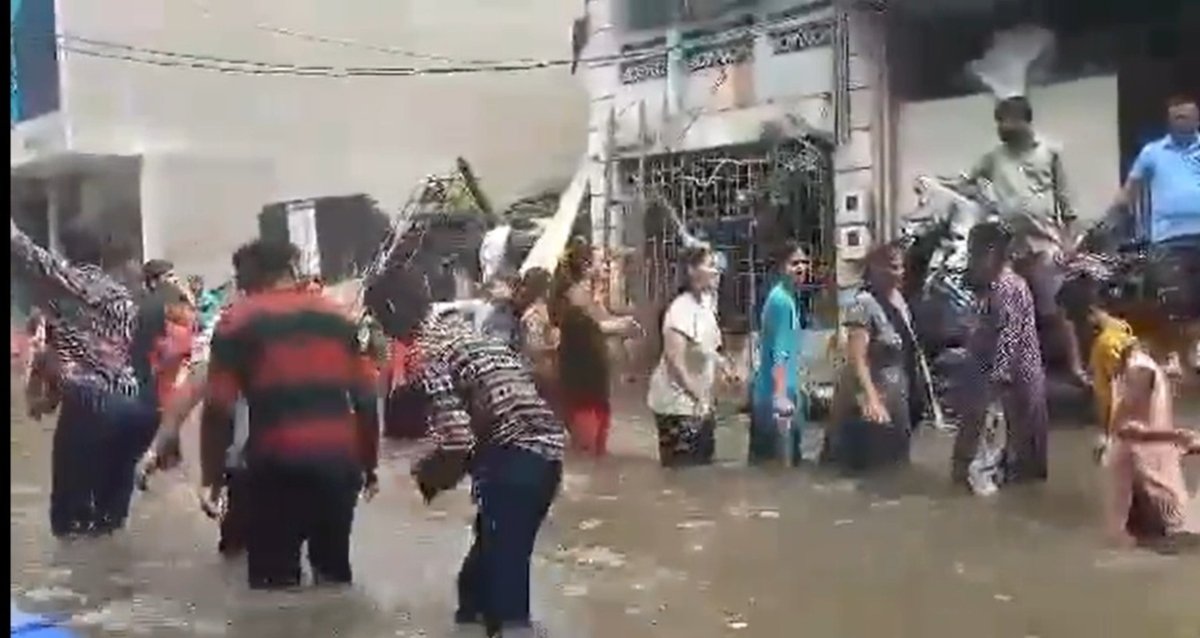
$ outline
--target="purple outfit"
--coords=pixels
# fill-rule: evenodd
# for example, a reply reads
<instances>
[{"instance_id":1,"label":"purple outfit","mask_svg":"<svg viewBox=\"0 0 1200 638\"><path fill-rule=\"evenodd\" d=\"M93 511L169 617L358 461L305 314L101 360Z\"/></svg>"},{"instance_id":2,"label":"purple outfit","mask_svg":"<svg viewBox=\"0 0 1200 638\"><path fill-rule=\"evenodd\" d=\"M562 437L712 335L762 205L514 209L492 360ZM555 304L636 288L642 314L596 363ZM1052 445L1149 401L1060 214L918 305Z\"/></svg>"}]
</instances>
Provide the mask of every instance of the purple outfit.
<instances>
[{"instance_id":1,"label":"purple outfit","mask_svg":"<svg viewBox=\"0 0 1200 638\"><path fill-rule=\"evenodd\" d=\"M1041 356L1033 295L1026 281L1006 267L992 284L987 294L980 302L978 321L969 344L971 382L964 384L960 403L963 423L955 443L954 464L956 476L962 477L977 448L989 404L999 401L1007 427L1006 471L1010 479L1044 479L1047 473L1047 453L1046 442L1048 419L1046 400L1046 378Z\"/></svg>"}]
</instances>

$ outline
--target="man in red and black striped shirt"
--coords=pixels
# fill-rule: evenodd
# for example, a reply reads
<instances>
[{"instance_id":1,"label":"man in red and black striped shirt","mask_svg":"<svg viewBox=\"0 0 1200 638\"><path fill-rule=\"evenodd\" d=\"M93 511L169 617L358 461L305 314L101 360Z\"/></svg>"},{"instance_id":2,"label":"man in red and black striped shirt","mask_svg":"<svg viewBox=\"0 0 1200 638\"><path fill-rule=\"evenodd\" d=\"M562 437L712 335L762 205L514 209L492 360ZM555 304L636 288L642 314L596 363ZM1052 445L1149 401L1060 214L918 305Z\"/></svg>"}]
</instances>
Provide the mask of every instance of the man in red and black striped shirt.
<instances>
[{"instance_id":1,"label":"man in red and black striped shirt","mask_svg":"<svg viewBox=\"0 0 1200 638\"><path fill-rule=\"evenodd\" d=\"M300 549L305 541L315 581L328 583L350 583L349 540L359 489L375 490L379 435L374 366L361 352L355 321L330 299L301 289L293 273L298 251L292 245L257 241L240 248L233 258L238 287L248 293L225 310L212 339L201 439L202 483L209 493L219 488L226 471L226 452L234 440L234 414L238 397L244 397L249 409L249 431L244 453L246 467L239 483L252 506L248 508L247 559L251 588L285 588L300 584Z\"/></svg>"}]
</instances>

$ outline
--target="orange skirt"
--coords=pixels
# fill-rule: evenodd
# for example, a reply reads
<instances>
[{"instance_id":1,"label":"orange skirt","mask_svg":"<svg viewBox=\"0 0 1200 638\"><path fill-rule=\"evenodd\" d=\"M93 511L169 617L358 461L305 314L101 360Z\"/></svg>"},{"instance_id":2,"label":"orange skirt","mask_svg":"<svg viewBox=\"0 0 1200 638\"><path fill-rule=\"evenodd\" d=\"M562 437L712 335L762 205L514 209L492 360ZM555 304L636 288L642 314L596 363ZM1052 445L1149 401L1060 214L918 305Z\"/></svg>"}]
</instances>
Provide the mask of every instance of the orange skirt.
<instances>
[{"instance_id":1,"label":"orange skirt","mask_svg":"<svg viewBox=\"0 0 1200 638\"><path fill-rule=\"evenodd\" d=\"M594 401L567 401L563 408L564 416L571 438L571 447L596 457L607 455L608 436L611 424L611 408L606 402Z\"/></svg>"}]
</instances>

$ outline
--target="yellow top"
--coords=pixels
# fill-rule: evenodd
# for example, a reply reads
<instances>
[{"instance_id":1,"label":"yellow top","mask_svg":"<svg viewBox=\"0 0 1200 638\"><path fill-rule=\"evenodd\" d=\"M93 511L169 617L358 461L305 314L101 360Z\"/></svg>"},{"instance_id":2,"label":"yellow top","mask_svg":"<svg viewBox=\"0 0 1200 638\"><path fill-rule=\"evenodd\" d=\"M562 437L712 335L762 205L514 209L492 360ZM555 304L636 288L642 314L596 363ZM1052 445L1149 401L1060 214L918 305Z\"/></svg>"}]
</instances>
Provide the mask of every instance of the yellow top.
<instances>
[{"instance_id":1,"label":"yellow top","mask_svg":"<svg viewBox=\"0 0 1200 638\"><path fill-rule=\"evenodd\" d=\"M1106 432L1111 422L1113 405L1112 396L1114 380L1120 372L1119 367L1121 354L1135 339L1132 329L1128 323L1105 313L1100 318L1100 329L1090 351L1089 363L1094 379L1093 384L1097 413Z\"/></svg>"}]
</instances>

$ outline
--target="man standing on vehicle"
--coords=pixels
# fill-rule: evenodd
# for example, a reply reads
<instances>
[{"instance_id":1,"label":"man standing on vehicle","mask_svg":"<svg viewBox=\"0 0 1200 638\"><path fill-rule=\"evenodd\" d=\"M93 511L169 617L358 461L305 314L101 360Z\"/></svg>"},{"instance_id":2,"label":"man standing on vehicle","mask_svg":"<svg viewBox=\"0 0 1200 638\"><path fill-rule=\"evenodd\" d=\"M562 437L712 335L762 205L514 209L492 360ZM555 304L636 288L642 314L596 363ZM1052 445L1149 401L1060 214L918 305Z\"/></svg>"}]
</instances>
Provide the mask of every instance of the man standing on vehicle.
<instances>
[{"instance_id":1,"label":"man standing on vehicle","mask_svg":"<svg viewBox=\"0 0 1200 638\"><path fill-rule=\"evenodd\" d=\"M1193 319L1200 317L1200 297L1193 282L1200 276L1200 110L1195 99L1177 96L1168 102L1168 135L1145 145L1136 158L1125 184L1114 202L1114 207L1129 211L1133 203L1140 201L1145 193L1149 193L1150 238L1152 246L1150 277L1153 289L1158 289L1169 312Z\"/></svg>"},{"instance_id":2,"label":"man standing on vehicle","mask_svg":"<svg viewBox=\"0 0 1200 638\"><path fill-rule=\"evenodd\" d=\"M1001 222L1011 231L1014 264L1028 283L1033 293L1039 325L1065 345L1068 367L1074 379L1082 385L1088 384L1074 329L1055 300L1063 279L1062 258L1073 242L1071 226L1075 218L1067 187L1060 151L1038 136L1032 126L1033 114L1030 102L1023 95L1003 99L995 106L994 117L1001 144L984 155L965 177L967 184L976 185L985 180L991 184Z\"/></svg>"}]
</instances>

